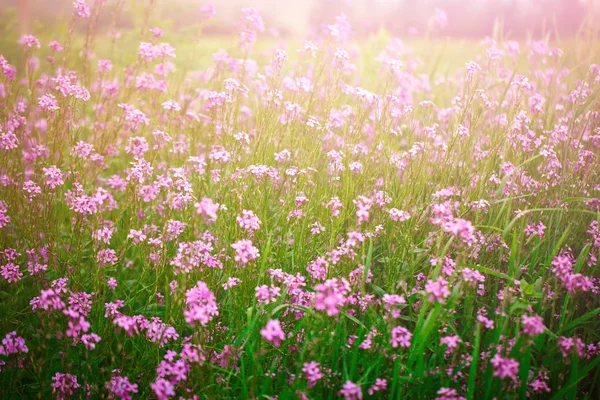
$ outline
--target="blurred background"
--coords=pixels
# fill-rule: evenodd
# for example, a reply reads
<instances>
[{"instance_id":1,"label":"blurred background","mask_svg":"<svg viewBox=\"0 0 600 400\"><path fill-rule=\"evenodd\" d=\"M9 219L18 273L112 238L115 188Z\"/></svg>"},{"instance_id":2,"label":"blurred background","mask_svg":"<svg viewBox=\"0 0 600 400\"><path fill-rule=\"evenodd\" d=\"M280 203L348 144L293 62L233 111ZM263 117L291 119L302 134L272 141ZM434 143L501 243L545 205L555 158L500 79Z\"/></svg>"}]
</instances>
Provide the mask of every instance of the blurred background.
<instances>
[{"instance_id":1,"label":"blurred background","mask_svg":"<svg viewBox=\"0 0 600 400\"><path fill-rule=\"evenodd\" d=\"M217 15L203 31L204 35L220 35L235 34L235 29L232 25L242 7L254 7L260 10L268 26L274 28L283 36L305 34L310 28L322 23L332 23L334 17L343 13L348 17L356 34L376 32L382 27L395 36L423 36L437 8L443 10L447 16L443 29L439 29L437 35L469 38L490 35L496 21L502 21L504 32L514 38L523 38L529 33L536 35L551 32L566 36L575 35L585 18L594 18L600 13L600 0L288 0L213 0ZM198 0L103 0L109 3L124 3L119 21L120 28L134 27L135 9L143 8L149 1L154 1L159 10L161 20L169 23L171 29L182 29L197 24L202 18L202 7L210 2ZM73 0L0 0L0 14L14 13L18 15L21 31L29 31L32 24L49 25L71 13ZM89 5L98 0L86 0Z\"/></svg>"}]
</instances>

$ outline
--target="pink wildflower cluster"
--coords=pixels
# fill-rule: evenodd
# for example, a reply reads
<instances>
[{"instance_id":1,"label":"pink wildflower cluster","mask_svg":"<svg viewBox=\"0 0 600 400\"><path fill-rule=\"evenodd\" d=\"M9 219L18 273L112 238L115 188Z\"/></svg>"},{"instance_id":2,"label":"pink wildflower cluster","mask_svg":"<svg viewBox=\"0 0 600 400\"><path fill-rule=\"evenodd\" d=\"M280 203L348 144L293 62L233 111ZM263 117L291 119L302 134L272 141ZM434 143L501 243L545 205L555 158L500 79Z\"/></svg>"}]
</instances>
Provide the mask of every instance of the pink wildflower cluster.
<instances>
[{"instance_id":1,"label":"pink wildflower cluster","mask_svg":"<svg viewBox=\"0 0 600 400\"><path fill-rule=\"evenodd\" d=\"M429 294L428 300L432 302L444 303L446 299L450 296L450 290L448 287L448 282L444 278L440 277L434 281L435 280L429 280L426 285L425 288L426 293Z\"/></svg>"},{"instance_id":2,"label":"pink wildflower cluster","mask_svg":"<svg viewBox=\"0 0 600 400\"><path fill-rule=\"evenodd\" d=\"M261 329L260 333L263 338L271 343L278 348L285 339L285 335L281 327L280 320L273 320L268 321L266 325Z\"/></svg>"},{"instance_id":3,"label":"pink wildflower cluster","mask_svg":"<svg viewBox=\"0 0 600 400\"><path fill-rule=\"evenodd\" d=\"M246 266L249 262L257 259L260 255L259 250L253 244L251 240L244 239L236 242L231 245L231 246L236 252L234 259L241 267Z\"/></svg>"},{"instance_id":4,"label":"pink wildflower cluster","mask_svg":"<svg viewBox=\"0 0 600 400\"><path fill-rule=\"evenodd\" d=\"M215 296L214 294L207 286L204 282L198 280L197 285L186 291L186 300L185 298L186 308L184 311L185 321L189 324L193 326L198 322L203 326L207 325L213 318L219 314Z\"/></svg>"},{"instance_id":5,"label":"pink wildflower cluster","mask_svg":"<svg viewBox=\"0 0 600 400\"><path fill-rule=\"evenodd\" d=\"M592 290L595 286L593 282L590 278L585 276L580 273L574 273L573 266L575 261L571 255L567 252L563 252L556 256L552 262L553 267L552 271L569 292L581 291L586 292Z\"/></svg>"}]
</instances>

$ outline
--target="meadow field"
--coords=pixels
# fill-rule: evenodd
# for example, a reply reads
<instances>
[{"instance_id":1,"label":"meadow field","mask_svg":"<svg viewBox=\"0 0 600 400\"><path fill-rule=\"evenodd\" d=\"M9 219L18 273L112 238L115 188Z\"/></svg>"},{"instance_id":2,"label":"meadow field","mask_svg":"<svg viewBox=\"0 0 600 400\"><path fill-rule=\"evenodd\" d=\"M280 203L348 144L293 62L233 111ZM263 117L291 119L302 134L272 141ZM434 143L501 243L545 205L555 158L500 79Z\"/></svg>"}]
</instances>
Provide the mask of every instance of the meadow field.
<instances>
[{"instance_id":1,"label":"meadow field","mask_svg":"<svg viewBox=\"0 0 600 400\"><path fill-rule=\"evenodd\" d=\"M341 15L305 38L273 37L256 9L240 9L237 37L209 37L197 29L172 32L149 7L141 12L134 29L120 32L98 28L98 17L120 11L99 2L77 0L68 19L52 26L34 26L31 33L20 35L15 15L3 16L0 33L0 399L222 399L596 399L600 398L600 49L597 29L590 23L569 39L553 34L514 40L498 26L493 36L479 40L447 39L435 34L439 19L432 19L431 36L403 40L381 31L368 37L353 37L351 23ZM215 9L204 7L207 24Z\"/></svg>"}]
</instances>

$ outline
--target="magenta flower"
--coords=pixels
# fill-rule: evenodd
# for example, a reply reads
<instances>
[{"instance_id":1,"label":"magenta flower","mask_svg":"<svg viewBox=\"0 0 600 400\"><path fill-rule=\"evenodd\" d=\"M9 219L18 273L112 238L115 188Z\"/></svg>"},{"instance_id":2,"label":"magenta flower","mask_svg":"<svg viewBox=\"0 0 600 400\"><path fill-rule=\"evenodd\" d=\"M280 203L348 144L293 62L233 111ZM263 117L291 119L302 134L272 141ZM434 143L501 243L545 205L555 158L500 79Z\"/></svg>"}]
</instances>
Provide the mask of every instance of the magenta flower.
<instances>
[{"instance_id":1,"label":"magenta flower","mask_svg":"<svg viewBox=\"0 0 600 400\"><path fill-rule=\"evenodd\" d=\"M434 399L437 400L465 400L465 397L463 397L459 395L457 390L455 389L443 387L439 389L437 393L439 395Z\"/></svg>"},{"instance_id":2,"label":"magenta flower","mask_svg":"<svg viewBox=\"0 0 600 400\"><path fill-rule=\"evenodd\" d=\"M285 340L285 335L281 327L279 320L269 320L265 326L260 332L262 337L266 340L272 343L274 346L279 347L281 342Z\"/></svg>"},{"instance_id":3,"label":"magenta flower","mask_svg":"<svg viewBox=\"0 0 600 400\"><path fill-rule=\"evenodd\" d=\"M9 354L27 353L28 349L23 338L17 335L16 331L12 331L7 334L2 340L2 344L0 346L0 355L8 356Z\"/></svg>"},{"instance_id":4,"label":"magenta flower","mask_svg":"<svg viewBox=\"0 0 600 400\"><path fill-rule=\"evenodd\" d=\"M451 352L455 350L462 341L458 335L448 335L450 336L445 336L441 338L440 339L440 344L443 345L447 345L447 350Z\"/></svg>"},{"instance_id":5,"label":"magenta flower","mask_svg":"<svg viewBox=\"0 0 600 400\"><path fill-rule=\"evenodd\" d=\"M402 222L407 220L410 219L410 215L408 212L400 210L395 208L391 208L389 211L390 217L392 220Z\"/></svg>"},{"instance_id":6,"label":"magenta flower","mask_svg":"<svg viewBox=\"0 0 600 400\"><path fill-rule=\"evenodd\" d=\"M268 304L275 301L280 295L280 288L276 287L272 285L270 287L266 285L264 285L255 288L256 294L259 304Z\"/></svg>"},{"instance_id":7,"label":"magenta flower","mask_svg":"<svg viewBox=\"0 0 600 400\"><path fill-rule=\"evenodd\" d=\"M425 286L425 290L429 295L428 301L432 302L445 303L445 299L450 296L450 291L448 287L448 282L444 278L440 277L436 280L429 280Z\"/></svg>"},{"instance_id":8,"label":"magenta flower","mask_svg":"<svg viewBox=\"0 0 600 400\"><path fill-rule=\"evenodd\" d=\"M230 277L224 285L223 283L223 289L226 290L230 289L236 286L238 286L241 281L239 278L234 277Z\"/></svg>"},{"instance_id":9,"label":"magenta flower","mask_svg":"<svg viewBox=\"0 0 600 400\"><path fill-rule=\"evenodd\" d=\"M213 318L219 314L215 295L207 286L204 282L198 280L196 286L186 291L186 306L184 313L185 321L194 327L198 321L202 326L206 326Z\"/></svg>"},{"instance_id":10,"label":"magenta flower","mask_svg":"<svg viewBox=\"0 0 600 400\"><path fill-rule=\"evenodd\" d=\"M15 283L19 281L23 277L23 273L20 270L19 266L10 262L0 267L0 276L5 280L10 283Z\"/></svg>"},{"instance_id":11,"label":"magenta flower","mask_svg":"<svg viewBox=\"0 0 600 400\"><path fill-rule=\"evenodd\" d=\"M368 390L368 394L372 396L375 392L384 391L387 389L387 380L385 379L377 378L375 382Z\"/></svg>"},{"instance_id":12,"label":"magenta flower","mask_svg":"<svg viewBox=\"0 0 600 400\"><path fill-rule=\"evenodd\" d=\"M251 261L256 260L260 255L259 250L255 247L253 245L251 240L240 240L230 246L236 251L234 258L234 260L242 267L246 265Z\"/></svg>"},{"instance_id":13,"label":"magenta flower","mask_svg":"<svg viewBox=\"0 0 600 400\"><path fill-rule=\"evenodd\" d=\"M110 380L111 381L106 382L105 387L115 398L119 398L121 400L132 400L132 393L138 393L138 385L131 383L127 377L117 375L113 375Z\"/></svg>"},{"instance_id":14,"label":"magenta flower","mask_svg":"<svg viewBox=\"0 0 600 400\"><path fill-rule=\"evenodd\" d=\"M527 316L523 315L521 320L522 324L522 331L526 334L532 337L543 333L545 329L544 323L543 322L543 318L537 315Z\"/></svg>"},{"instance_id":15,"label":"magenta flower","mask_svg":"<svg viewBox=\"0 0 600 400\"><path fill-rule=\"evenodd\" d=\"M344 279L340 280L334 278L314 287L317 292L315 297L314 308L320 311L326 311L328 316L334 316L338 314L340 310L347 302L347 294L350 290L350 285L348 281Z\"/></svg>"},{"instance_id":16,"label":"magenta flower","mask_svg":"<svg viewBox=\"0 0 600 400\"><path fill-rule=\"evenodd\" d=\"M491 359L491 363L494 368L493 375L502 379L508 378L514 381L518 379L519 362L511 358L505 358L496 353L496 355Z\"/></svg>"},{"instance_id":17,"label":"magenta flower","mask_svg":"<svg viewBox=\"0 0 600 400\"><path fill-rule=\"evenodd\" d=\"M158 378L157 380L150 385L151 388L158 400L167 400L171 398L169 397L175 396L175 390L173 384L167 380L162 378Z\"/></svg>"},{"instance_id":18,"label":"magenta flower","mask_svg":"<svg viewBox=\"0 0 600 400\"><path fill-rule=\"evenodd\" d=\"M26 48L41 48L40 43L38 39L32 35L23 35L19 40L19 44Z\"/></svg>"},{"instance_id":19,"label":"magenta flower","mask_svg":"<svg viewBox=\"0 0 600 400\"><path fill-rule=\"evenodd\" d=\"M214 223L217 219L217 212L219 209L219 204L214 203L211 199L207 198L203 198L200 202L195 203L196 211L199 214L205 219L208 224Z\"/></svg>"},{"instance_id":20,"label":"magenta flower","mask_svg":"<svg viewBox=\"0 0 600 400\"><path fill-rule=\"evenodd\" d=\"M343 386L343 387L338 393L343 396L345 400L361 400L363 397L362 391L360 386L348 380Z\"/></svg>"},{"instance_id":21,"label":"magenta flower","mask_svg":"<svg viewBox=\"0 0 600 400\"><path fill-rule=\"evenodd\" d=\"M412 335L409 330L403 327L398 326L392 329L391 334L391 344L393 348L401 347L408 348L410 347Z\"/></svg>"},{"instance_id":22,"label":"magenta flower","mask_svg":"<svg viewBox=\"0 0 600 400\"><path fill-rule=\"evenodd\" d=\"M316 361L311 361L311 362L303 364L302 372L303 372L308 382L308 387L309 389L315 386L318 380L324 377L319 367L319 363L315 362Z\"/></svg>"},{"instance_id":23,"label":"magenta flower","mask_svg":"<svg viewBox=\"0 0 600 400\"><path fill-rule=\"evenodd\" d=\"M73 396L77 390L80 386L77 381L77 377L71 374L57 372L52 379L53 382L51 386L56 399L61 400L65 400L71 396Z\"/></svg>"},{"instance_id":24,"label":"magenta flower","mask_svg":"<svg viewBox=\"0 0 600 400\"><path fill-rule=\"evenodd\" d=\"M74 9L73 13L77 16L83 18L89 18L91 14L91 10L84 0L76 0L73 4Z\"/></svg>"},{"instance_id":25,"label":"magenta flower","mask_svg":"<svg viewBox=\"0 0 600 400\"><path fill-rule=\"evenodd\" d=\"M261 223L260 219L256 215L253 211L249 210L243 210L241 215L237 215L236 221L240 227L246 231L251 234L260 229Z\"/></svg>"}]
</instances>

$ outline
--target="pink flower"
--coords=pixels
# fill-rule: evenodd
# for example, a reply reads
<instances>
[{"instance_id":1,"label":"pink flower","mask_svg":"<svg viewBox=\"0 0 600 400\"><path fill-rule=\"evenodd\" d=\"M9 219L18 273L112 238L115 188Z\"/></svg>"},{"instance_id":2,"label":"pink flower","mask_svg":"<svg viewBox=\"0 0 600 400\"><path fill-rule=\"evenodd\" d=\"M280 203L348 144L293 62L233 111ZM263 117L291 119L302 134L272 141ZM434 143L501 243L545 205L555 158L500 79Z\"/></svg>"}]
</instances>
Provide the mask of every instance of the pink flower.
<instances>
[{"instance_id":1,"label":"pink flower","mask_svg":"<svg viewBox=\"0 0 600 400\"><path fill-rule=\"evenodd\" d=\"M107 284L108 286L111 290L115 290L117 286L117 280L113 277L109 277L107 280Z\"/></svg>"},{"instance_id":2,"label":"pink flower","mask_svg":"<svg viewBox=\"0 0 600 400\"><path fill-rule=\"evenodd\" d=\"M2 201L0 201L0 229L5 228L3 227L7 226L10 221L10 217L7 215L7 211L6 204Z\"/></svg>"},{"instance_id":3,"label":"pink flower","mask_svg":"<svg viewBox=\"0 0 600 400\"><path fill-rule=\"evenodd\" d=\"M318 280L322 280L326 279L329 267L329 263L324 257L320 257L310 262L307 266L306 270L312 277L314 279Z\"/></svg>"},{"instance_id":4,"label":"pink flower","mask_svg":"<svg viewBox=\"0 0 600 400\"><path fill-rule=\"evenodd\" d=\"M437 391L438 397L435 398L435 400L465 400L465 397L459 396L459 395L456 389L442 387Z\"/></svg>"},{"instance_id":5,"label":"pink flower","mask_svg":"<svg viewBox=\"0 0 600 400\"><path fill-rule=\"evenodd\" d=\"M468 245L472 245L475 241L475 228L470 221L458 218L455 218L450 221L442 225L443 229L453 235L461 239L464 243Z\"/></svg>"},{"instance_id":6,"label":"pink flower","mask_svg":"<svg viewBox=\"0 0 600 400\"><path fill-rule=\"evenodd\" d=\"M241 281L239 278L234 277L230 277L224 285L223 283L223 289L226 290L227 290L233 287L238 286Z\"/></svg>"},{"instance_id":7,"label":"pink flower","mask_svg":"<svg viewBox=\"0 0 600 400\"><path fill-rule=\"evenodd\" d=\"M23 46L27 48L41 48L40 43L38 39L32 35L23 35L20 39L18 43Z\"/></svg>"},{"instance_id":8,"label":"pink flower","mask_svg":"<svg viewBox=\"0 0 600 400\"><path fill-rule=\"evenodd\" d=\"M578 356L581 357L584 355L585 344L580 338L576 337L567 337L561 336L558 341L558 345L563 357L568 357L571 353L574 348Z\"/></svg>"},{"instance_id":9,"label":"pink flower","mask_svg":"<svg viewBox=\"0 0 600 400\"><path fill-rule=\"evenodd\" d=\"M115 398L119 398L121 400L132 400L132 393L138 393L138 384L133 384L129 381L128 377L124 377L116 375L113 375L108 383L106 381L105 387Z\"/></svg>"},{"instance_id":10,"label":"pink flower","mask_svg":"<svg viewBox=\"0 0 600 400\"><path fill-rule=\"evenodd\" d=\"M385 391L387 388L387 380L385 379L377 378L375 382L368 390L368 394L372 396L375 392L381 391Z\"/></svg>"},{"instance_id":11,"label":"pink flower","mask_svg":"<svg viewBox=\"0 0 600 400\"><path fill-rule=\"evenodd\" d=\"M31 180L29 180L24 183L23 187L23 191L26 192L26 196L29 201L30 201L41 194L41 189L36 183Z\"/></svg>"},{"instance_id":12,"label":"pink flower","mask_svg":"<svg viewBox=\"0 0 600 400\"><path fill-rule=\"evenodd\" d=\"M331 208L331 212L333 217L335 217L339 216L341 212L341 208L343 208L343 204L341 202L338 197L333 197L326 205L326 207Z\"/></svg>"},{"instance_id":13,"label":"pink flower","mask_svg":"<svg viewBox=\"0 0 600 400\"><path fill-rule=\"evenodd\" d=\"M230 246L237 252L233 259L240 265L243 266L247 265L250 261L256 260L260 255L259 250L255 247L253 245L251 240L240 240Z\"/></svg>"},{"instance_id":14,"label":"pink flower","mask_svg":"<svg viewBox=\"0 0 600 400\"><path fill-rule=\"evenodd\" d=\"M57 372L52 379L53 382L51 386L53 393L58 400L65 400L69 397L74 395L76 390L81 387L80 386L77 381L77 377L71 374Z\"/></svg>"},{"instance_id":15,"label":"pink flower","mask_svg":"<svg viewBox=\"0 0 600 400\"><path fill-rule=\"evenodd\" d=\"M399 326L392 329L391 334L391 344L393 348L402 347L409 348L411 343L412 333L407 329L403 327Z\"/></svg>"},{"instance_id":16,"label":"pink flower","mask_svg":"<svg viewBox=\"0 0 600 400\"><path fill-rule=\"evenodd\" d=\"M268 304L275 301L280 295L280 288L276 287L272 285L270 287L266 285L264 285L255 288L256 294L259 304Z\"/></svg>"},{"instance_id":17,"label":"pink flower","mask_svg":"<svg viewBox=\"0 0 600 400\"><path fill-rule=\"evenodd\" d=\"M402 222L407 220L410 219L410 215L408 212L396 209L397 208L391 208L389 211L390 217L392 220Z\"/></svg>"},{"instance_id":18,"label":"pink flower","mask_svg":"<svg viewBox=\"0 0 600 400\"><path fill-rule=\"evenodd\" d=\"M445 299L449 297L450 293L448 286L448 282L444 278L440 277L435 281L429 280L425 286L425 290L429 295L428 301L433 302L438 302L443 304L445 301Z\"/></svg>"},{"instance_id":19,"label":"pink flower","mask_svg":"<svg viewBox=\"0 0 600 400\"><path fill-rule=\"evenodd\" d=\"M195 203L196 212L202 216L208 224L214 223L217 219L217 212L219 209L219 204L214 203L211 199L207 198L203 198L200 202Z\"/></svg>"},{"instance_id":20,"label":"pink flower","mask_svg":"<svg viewBox=\"0 0 600 400\"><path fill-rule=\"evenodd\" d=\"M65 305L60 296L58 291L52 289L46 290L40 290L40 296L33 298L30 302L33 311L40 309L47 310L61 310L65 308Z\"/></svg>"},{"instance_id":21,"label":"pink flower","mask_svg":"<svg viewBox=\"0 0 600 400\"><path fill-rule=\"evenodd\" d=\"M112 62L110 60L106 59L101 59L99 60L98 61L98 72L104 72L112 70L113 66Z\"/></svg>"},{"instance_id":22,"label":"pink flower","mask_svg":"<svg viewBox=\"0 0 600 400\"><path fill-rule=\"evenodd\" d=\"M84 0L76 0L73 4L74 9L73 13L77 16L83 18L89 18L91 14L91 10L89 6L86 4Z\"/></svg>"},{"instance_id":23,"label":"pink flower","mask_svg":"<svg viewBox=\"0 0 600 400\"><path fill-rule=\"evenodd\" d=\"M251 234L260 229L261 222L254 212L250 210L243 210L242 215L238 215L236 219L237 222L240 227L245 230Z\"/></svg>"},{"instance_id":24,"label":"pink flower","mask_svg":"<svg viewBox=\"0 0 600 400\"><path fill-rule=\"evenodd\" d=\"M167 43L161 43L157 45L153 45L152 43L144 42L140 42L139 47L138 54L140 58L144 61L149 62L159 59L172 58L176 58L175 50L172 46Z\"/></svg>"},{"instance_id":25,"label":"pink flower","mask_svg":"<svg viewBox=\"0 0 600 400\"><path fill-rule=\"evenodd\" d=\"M202 269L203 267L216 268L222 268L222 264L218 257L212 254L211 254L214 249L211 238L207 237L206 240L199 240L192 242L179 242L177 255L169 264L176 267L175 272L176 274L185 273L189 273L198 268Z\"/></svg>"},{"instance_id":26,"label":"pink flower","mask_svg":"<svg viewBox=\"0 0 600 400\"><path fill-rule=\"evenodd\" d=\"M115 315L115 319L113 320L113 324L121 328L131 337L135 334L139 334L141 330L145 329L148 325L148 320L144 317L140 315L134 316L133 317L121 314L115 309L122 306L118 304L116 305L112 305L110 310L111 314ZM109 308L107 306L107 313L109 312Z\"/></svg>"},{"instance_id":27,"label":"pink flower","mask_svg":"<svg viewBox=\"0 0 600 400\"><path fill-rule=\"evenodd\" d=\"M363 396L362 391L360 386L348 380L343 386L343 387L338 393L343 396L344 396L345 400L361 400Z\"/></svg>"},{"instance_id":28,"label":"pink flower","mask_svg":"<svg viewBox=\"0 0 600 400\"><path fill-rule=\"evenodd\" d=\"M384 294L382 300L385 310L391 313L392 318L396 318L400 317L400 311L397 306L402 304L406 304L406 300L403 296L392 294L394 295Z\"/></svg>"},{"instance_id":29,"label":"pink flower","mask_svg":"<svg viewBox=\"0 0 600 400\"><path fill-rule=\"evenodd\" d=\"M58 103L54 95L47 93L39 98L38 101L39 106L43 109L50 112L56 111L60 109L58 105Z\"/></svg>"},{"instance_id":30,"label":"pink flower","mask_svg":"<svg viewBox=\"0 0 600 400\"><path fill-rule=\"evenodd\" d=\"M168 111L173 111L178 112L176 111L181 111L181 107L176 101L172 100L168 100L162 103L163 110L164 109Z\"/></svg>"},{"instance_id":31,"label":"pink flower","mask_svg":"<svg viewBox=\"0 0 600 400\"><path fill-rule=\"evenodd\" d=\"M311 224L311 234L313 235L317 235L321 233L325 232L326 228L318 222L313 222L315 223Z\"/></svg>"},{"instance_id":32,"label":"pink flower","mask_svg":"<svg viewBox=\"0 0 600 400\"><path fill-rule=\"evenodd\" d=\"M275 161L280 162L282 162L290 160L291 156L291 154L289 150L288 150L285 149L278 153L275 153L274 155Z\"/></svg>"},{"instance_id":33,"label":"pink flower","mask_svg":"<svg viewBox=\"0 0 600 400\"><path fill-rule=\"evenodd\" d=\"M347 299L346 294L350 291L350 285L348 281L342 277L341 281L335 278L329 280L322 284L316 285L315 289L317 292L315 299L314 308L320 311L326 311L328 316L334 316L338 314L341 307L345 306Z\"/></svg>"},{"instance_id":34,"label":"pink flower","mask_svg":"<svg viewBox=\"0 0 600 400\"><path fill-rule=\"evenodd\" d=\"M545 374L540 374L538 377L529 384L529 387L531 387L534 393L539 394L546 392L544 393L549 393L552 391L551 390L547 383L548 378Z\"/></svg>"},{"instance_id":35,"label":"pink flower","mask_svg":"<svg viewBox=\"0 0 600 400\"><path fill-rule=\"evenodd\" d=\"M537 315L530 316L522 315L522 331L526 334L532 337L543 333L545 329L544 323L543 322L543 318Z\"/></svg>"},{"instance_id":36,"label":"pink flower","mask_svg":"<svg viewBox=\"0 0 600 400\"><path fill-rule=\"evenodd\" d=\"M43 169L44 174L46 178L45 184L51 188L51 189L55 189L60 186L64 185L63 175L60 169L53 165Z\"/></svg>"},{"instance_id":37,"label":"pink flower","mask_svg":"<svg viewBox=\"0 0 600 400\"><path fill-rule=\"evenodd\" d=\"M450 353L451 352L457 348L459 343L462 342L462 341L458 335L448 335L450 336L445 336L440 339L440 345L447 345L447 349Z\"/></svg>"},{"instance_id":38,"label":"pink flower","mask_svg":"<svg viewBox=\"0 0 600 400\"><path fill-rule=\"evenodd\" d=\"M162 378L157 378L155 382L151 384L151 388L158 400L168 400L170 397L175 396L175 392L173 384L167 380Z\"/></svg>"},{"instance_id":39,"label":"pink flower","mask_svg":"<svg viewBox=\"0 0 600 400\"><path fill-rule=\"evenodd\" d=\"M95 349L95 345L100 341L101 341L101 337L94 333L90 333L92 334L85 334L81 336L81 341L84 345L86 348L91 350Z\"/></svg>"},{"instance_id":40,"label":"pink flower","mask_svg":"<svg viewBox=\"0 0 600 400\"><path fill-rule=\"evenodd\" d=\"M494 321L487 318L485 315L480 314L477 316L477 320L482 323L485 328L488 329L493 329L494 327Z\"/></svg>"},{"instance_id":41,"label":"pink flower","mask_svg":"<svg viewBox=\"0 0 600 400\"><path fill-rule=\"evenodd\" d=\"M146 328L146 337L150 342L154 343L158 343L160 347L164 347L169 341L178 339L179 335L176 331L172 326L162 322L160 318L156 317L153 317Z\"/></svg>"},{"instance_id":42,"label":"pink flower","mask_svg":"<svg viewBox=\"0 0 600 400\"><path fill-rule=\"evenodd\" d=\"M245 8L241 10L243 15L242 19L242 23L244 23L248 29L250 29L261 32L265 30L264 23L260 14L260 11L254 8Z\"/></svg>"},{"instance_id":43,"label":"pink flower","mask_svg":"<svg viewBox=\"0 0 600 400\"><path fill-rule=\"evenodd\" d=\"M132 154L135 159L139 159L143 157L144 153L149 150L149 145L144 137L132 137L128 139L128 143L125 149L127 154Z\"/></svg>"},{"instance_id":44,"label":"pink flower","mask_svg":"<svg viewBox=\"0 0 600 400\"><path fill-rule=\"evenodd\" d=\"M491 359L491 363L494 368L493 376L500 377L498 378L504 379L508 378L514 381L518 379L519 362L511 358L505 358L496 353L496 355Z\"/></svg>"},{"instance_id":45,"label":"pink flower","mask_svg":"<svg viewBox=\"0 0 600 400\"><path fill-rule=\"evenodd\" d=\"M349 164L349 169L353 172L359 174L363 172L363 165L359 162L353 162Z\"/></svg>"},{"instance_id":46,"label":"pink flower","mask_svg":"<svg viewBox=\"0 0 600 400\"><path fill-rule=\"evenodd\" d=\"M13 133L3 133L1 134L0 135L0 149L7 150L17 149L19 145L19 140L17 136Z\"/></svg>"},{"instance_id":47,"label":"pink flower","mask_svg":"<svg viewBox=\"0 0 600 400\"><path fill-rule=\"evenodd\" d=\"M22 278L23 274L20 270L19 266L10 262L0 267L0 276L8 282L11 283L16 283Z\"/></svg>"},{"instance_id":48,"label":"pink flower","mask_svg":"<svg viewBox=\"0 0 600 400\"><path fill-rule=\"evenodd\" d=\"M120 103L119 102L118 107L125 111L125 121L127 121L132 130L136 130L140 128L140 127L144 125L148 125L150 121L146 115L141 111L137 109L133 106L128 104Z\"/></svg>"},{"instance_id":49,"label":"pink flower","mask_svg":"<svg viewBox=\"0 0 600 400\"><path fill-rule=\"evenodd\" d=\"M204 282L198 280L196 286L186 291L186 306L184 313L185 321L194 327L196 322L198 322L203 326L206 326L213 318L219 314L215 295L207 286Z\"/></svg>"},{"instance_id":50,"label":"pink flower","mask_svg":"<svg viewBox=\"0 0 600 400\"><path fill-rule=\"evenodd\" d=\"M363 222L369 222L369 211L372 205L372 200L364 196L359 196L357 200L353 200L353 202L357 208L356 214L357 218L357 224L359 225Z\"/></svg>"},{"instance_id":51,"label":"pink flower","mask_svg":"<svg viewBox=\"0 0 600 400\"><path fill-rule=\"evenodd\" d=\"M100 266L104 267L108 265L115 265L118 260L115 250L111 249L102 249L104 250L100 250L97 254L97 261Z\"/></svg>"},{"instance_id":52,"label":"pink flower","mask_svg":"<svg viewBox=\"0 0 600 400\"><path fill-rule=\"evenodd\" d=\"M318 380L323 379L323 375L319 368L319 363L315 362L316 361L311 361L311 362L303 364L302 372L303 372L308 382L308 387L309 389L315 386Z\"/></svg>"},{"instance_id":53,"label":"pink flower","mask_svg":"<svg viewBox=\"0 0 600 400\"><path fill-rule=\"evenodd\" d=\"M484 275L479 272L479 271L465 267L462 272L463 278L465 282L474 283L478 282L481 283L485 282L486 279Z\"/></svg>"},{"instance_id":54,"label":"pink flower","mask_svg":"<svg viewBox=\"0 0 600 400\"><path fill-rule=\"evenodd\" d=\"M55 52L59 52L63 51L63 48L61 44L57 41L52 41L47 45Z\"/></svg>"},{"instance_id":55,"label":"pink flower","mask_svg":"<svg viewBox=\"0 0 600 400\"><path fill-rule=\"evenodd\" d=\"M561 252L552 262L553 267L552 271L562 283L569 292L573 293L577 291L587 292L593 289L594 285L591 279L579 273L574 273L573 266L575 263L573 256L567 252Z\"/></svg>"},{"instance_id":56,"label":"pink flower","mask_svg":"<svg viewBox=\"0 0 600 400\"><path fill-rule=\"evenodd\" d=\"M7 334L2 340L2 344L0 346L0 355L9 356L7 355L22 353L27 353L28 349L23 338L17 335L16 331L12 331Z\"/></svg>"},{"instance_id":57,"label":"pink flower","mask_svg":"<svg viewBox=\"0 0 600 400\"><path fill-rule=\"evenodd\" d=\"M209 159L214 162L226 164L231 162L232 158L231 153L228 151L223 147L219 145L213 145L209 154Z\"/></svg>"},{"instance_id":58,"label":"pink flower","mask_svg":"<svg viewBox=\"0 0 600 400\"><path fill-rule=\"evenodd\" d=\"M149 30L153 35L154 38L158 38L163 36L163 32L160 28L156 27L152 27L154 28L150 28Z\"/></svg>"},{"instance_id":59,"label":"pink flower","mask_svg":"<svg viewBox=\"0 0 600 400\"><path fill-rule=\"evenodd\" d=\"M285 335L281 327L279 320L274 319L268 321L264 328L260 332L261 336L266 340L272 343L274 346L279 347L281 342L285 340Z\"/></svg>"},{"instance_id":60,"label":"pink flower","mask_svg":"<svg viewBox=\"0 0 600 400\"><path fill-rule=\"evenodd\" d=\"M70 319L67 325L68 327L65 333L67 337L71 337L76 340L84 333L88 331L91 326L89 322L85 320L83 316L72 308L69 308L65 310L64 309L63 314L67 315Z\"/></svg>"},{"instance_id":61,"label":"pink flower","mask_svg":"<svg viewBox=\"0 0 600 400\"><path fill-rule=\"evenodd\" d=\"M430 19L430 23L437 27L441 28L442 30L448 23L448 17L445 11L441 9L437 8L434 11L434 13Z\"/></svg>"},{"instance_id":62,"label":"pink flower","mask_svg":"<svg viewBox=\"0 0 600 400\"><path fill-rule=\"evenodd\" d=\"M201 18L204 20L208 20L213 19L216 14L216 10L214 5L212 3L208 3L203 5L200 7L201 14Z\"/></svg>"},{"instance_id":63,"label":"pink flower","mask_svg":"<svg viewBox=\"0 0 600 400\"><path fill-rule=\"evenodd\" d=\"M537 236L541 238L543 238L543 237L546 227L541 221L537 224L529 223L526 228L525 232L526 236Z\"/></svg>"}]
</instances>

